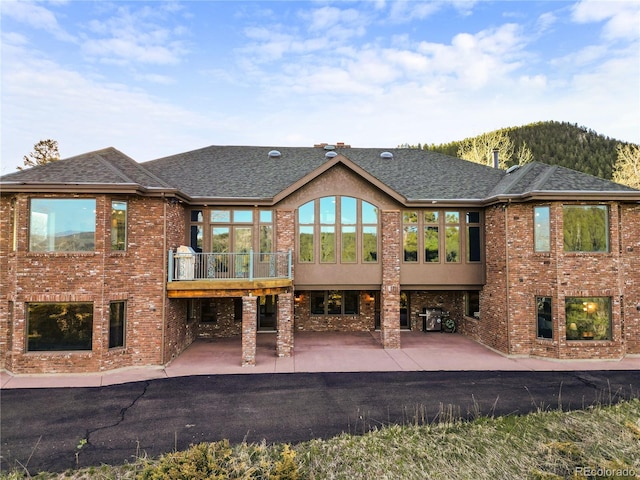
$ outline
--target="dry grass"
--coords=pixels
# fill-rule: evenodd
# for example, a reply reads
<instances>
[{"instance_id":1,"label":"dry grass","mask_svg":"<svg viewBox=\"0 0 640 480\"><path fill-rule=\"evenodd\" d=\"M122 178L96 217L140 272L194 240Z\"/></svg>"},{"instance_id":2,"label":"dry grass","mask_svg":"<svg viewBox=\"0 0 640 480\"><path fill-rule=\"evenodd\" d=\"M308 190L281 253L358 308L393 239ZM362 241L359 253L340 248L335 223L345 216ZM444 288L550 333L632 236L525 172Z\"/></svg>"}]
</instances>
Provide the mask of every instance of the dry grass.
<instances>
[{"instance_id":1,"label":"dry grass","mask_svg":"<svg viewBox=\"0 0 640 480\"><path fill-rule=\"evenodd\" d=\"M459 421L453 408L443 408L436 422L416 416L410 425L389 426L361 435L344 434L327 440L313 440L292 447L291 462L286 470L276 468L285 447L281 445L247 444L232 446L229 455L232 465L241 465L224 478L296 478L317 480L334 479L479 479L527 479L640 478L640 399L633 399L616 405L596 407L578 411L542 411L528 415L491 418L481 417L471 422ZM67 472L59 475L43 474L31 478L114 479L140 478L145 471L147 478L179 478L175 477L153 477L154 472L168 471L167 465L174 466L176 456L172 454L155 460L141 459L134 464L115 467L105 466ZM17 470L2 478L15 479L29 476ZM187 450L186 457L194 453Z\"/></svg>"}]
</instances>

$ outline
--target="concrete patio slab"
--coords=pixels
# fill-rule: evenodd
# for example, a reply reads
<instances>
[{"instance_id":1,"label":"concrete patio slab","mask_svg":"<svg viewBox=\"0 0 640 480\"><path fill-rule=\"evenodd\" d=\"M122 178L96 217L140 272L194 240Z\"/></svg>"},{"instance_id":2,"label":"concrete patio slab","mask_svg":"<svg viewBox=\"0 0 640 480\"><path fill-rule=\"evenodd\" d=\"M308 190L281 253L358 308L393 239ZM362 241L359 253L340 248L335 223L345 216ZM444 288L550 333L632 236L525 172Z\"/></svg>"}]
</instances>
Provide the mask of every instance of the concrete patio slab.
<instances>
[{"instance_id":1,"label":"concrete patio slab","mask_svg":"<svg viewBox=\"0 0 640 480\"><path fill-rule=\"evenodd\" d=\"M402 349L383 349L379 332L296 332L293 357L277 357L276 352L276 335L272 333L257 334L256 366L241 366L241 337L197 340L168 365L128 368L93 374L72 375L67 374L31 375L15 375L0 371L0 388L40 388L111 385L152 379L183 376L276 373L426 371L552 371L591 370L640 370L640 356L629 356L619 360L562 360L506 356L490 349L465 336L438 332L418 332L402 331L401 336Z\"/></svg>"}]
</instances>

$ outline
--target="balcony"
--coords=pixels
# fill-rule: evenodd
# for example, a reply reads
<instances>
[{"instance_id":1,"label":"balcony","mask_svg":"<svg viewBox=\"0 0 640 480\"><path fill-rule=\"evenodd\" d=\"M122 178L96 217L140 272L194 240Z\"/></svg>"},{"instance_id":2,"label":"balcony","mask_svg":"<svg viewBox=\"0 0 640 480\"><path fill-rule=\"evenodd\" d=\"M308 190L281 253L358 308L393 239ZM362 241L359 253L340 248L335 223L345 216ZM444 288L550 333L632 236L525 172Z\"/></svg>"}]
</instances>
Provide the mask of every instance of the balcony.
<instances>
[{"instance_id":1,"label":"balcony","mask_svg":"<svg viewBox=\"0 0 640 480\"><path fill-rule=\"evenodd\" d=\"M180 247L177 252L168 250L168 278L167 289L169 298L190 298L223 296L262 295L284 293L292 286L292 265L291 252L256 253L251 251L244 253L197 253L189 248Z\"/></svg>"}]
</instances>

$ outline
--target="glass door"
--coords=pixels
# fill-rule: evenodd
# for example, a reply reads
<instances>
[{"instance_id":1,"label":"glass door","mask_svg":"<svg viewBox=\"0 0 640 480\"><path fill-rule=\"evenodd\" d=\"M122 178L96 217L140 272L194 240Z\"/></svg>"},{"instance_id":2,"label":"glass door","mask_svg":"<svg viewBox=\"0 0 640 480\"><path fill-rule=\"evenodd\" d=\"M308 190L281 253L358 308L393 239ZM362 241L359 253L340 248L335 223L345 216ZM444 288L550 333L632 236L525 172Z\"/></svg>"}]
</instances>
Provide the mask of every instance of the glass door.
<instances>
[{"instance_id":1,"label":"glass door","mask_svg":"<svg viewBox=\"0 0 640 480\"><path fill-rule=\"evenodd\" d=\"M249 254L252 247L252 226L243 226L241 227L233 227L234 234L232 251L236 254L235 263L235 277L249 277L249 269L250 263Z\"/></svg>"},{"instance_id":2,"label":"glass door","mask_svg":"<svg viewBox=\"0 0 640 480\"><path fill-rule=\"evenodd\" d=\"M259 307L258 330L261 331L275 331L277 324L277 299L276 295L268 295L259 297Z\"/></svg>"}]
</instances>

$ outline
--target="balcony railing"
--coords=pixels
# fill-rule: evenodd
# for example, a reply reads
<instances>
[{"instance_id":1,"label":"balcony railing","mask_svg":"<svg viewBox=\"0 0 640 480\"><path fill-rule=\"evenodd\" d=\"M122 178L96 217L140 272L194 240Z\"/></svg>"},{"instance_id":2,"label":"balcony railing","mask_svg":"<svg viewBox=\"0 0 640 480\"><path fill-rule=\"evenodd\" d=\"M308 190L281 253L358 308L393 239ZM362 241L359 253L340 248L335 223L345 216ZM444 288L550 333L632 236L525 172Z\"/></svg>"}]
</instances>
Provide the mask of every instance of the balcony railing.
<instances>
[{"instance_id":1,"label":"balcony railing","mask_svg":"<svg viewBox=\"0 0 640 480\"><path fill-rule=\"evenodd\" d=\"M291 279L292 271L291 252L256 253L252 250L246 253L207 253L175 252L169 249L168 256L168 281L221 280L234 280L243 279L251 281L255 279Z\"/></svg>"}]
</instances>

